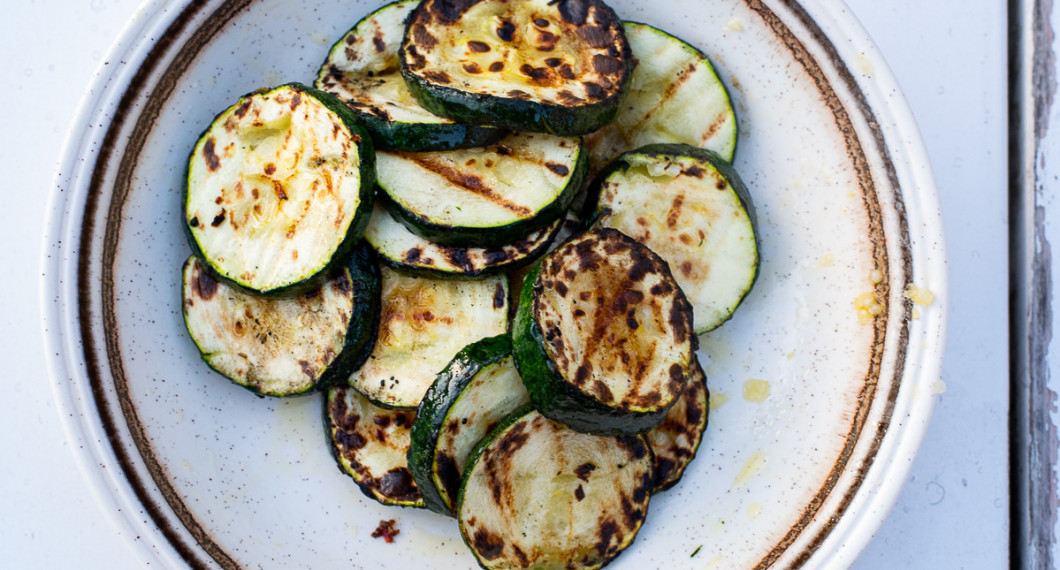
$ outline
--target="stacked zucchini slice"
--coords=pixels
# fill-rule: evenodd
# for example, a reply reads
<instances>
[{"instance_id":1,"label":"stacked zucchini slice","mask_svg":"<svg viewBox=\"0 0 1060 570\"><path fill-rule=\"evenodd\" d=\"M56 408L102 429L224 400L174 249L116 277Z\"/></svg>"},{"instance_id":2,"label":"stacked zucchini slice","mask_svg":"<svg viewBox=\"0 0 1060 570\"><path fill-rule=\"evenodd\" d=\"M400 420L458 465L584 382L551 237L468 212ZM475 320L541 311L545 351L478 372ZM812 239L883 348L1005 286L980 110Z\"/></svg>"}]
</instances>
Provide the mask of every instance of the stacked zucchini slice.
<instances>
[{"instance_id":1,"label":"stacked zucchini slice","mask_svg":"<svg viewBox=\"0 0 1060 570\"><path fill-rule=\"evenodd\" d=\"M184 316L190 335L209 367L254 392L274 397L324 391L324 426L337 465L372 499L387 505L422 507L457 518L461 534L483 568L600 568L631 545L644 520L651 494L675 486L694 456L707 426L708 383L697 358L698 336L727 321L751 289L758 272L758 244L750 195L731 165L738 127L726 89L703 52L647 24L624 22L601 0L398 0L363 17L330 49L312 87L294 83L246 95L217 116L190 153L183 216L193 254L183 268Z\"/></svg>"}]
</instances>

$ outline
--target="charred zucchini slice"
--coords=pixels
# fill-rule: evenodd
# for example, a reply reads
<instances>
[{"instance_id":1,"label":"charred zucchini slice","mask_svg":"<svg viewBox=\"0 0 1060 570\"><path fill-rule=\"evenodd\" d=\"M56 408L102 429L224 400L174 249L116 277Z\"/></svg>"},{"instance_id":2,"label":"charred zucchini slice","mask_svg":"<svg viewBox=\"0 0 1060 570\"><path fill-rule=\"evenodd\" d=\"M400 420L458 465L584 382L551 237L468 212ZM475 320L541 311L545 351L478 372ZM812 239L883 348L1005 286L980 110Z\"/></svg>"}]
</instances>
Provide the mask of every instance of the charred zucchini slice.
<instances>
[{"instance_id":1,"label":"charred zucchini slice","mask_svg":"<svg viewBox=\"0 0 1060 570\"><path fill-rule=\"evenodd\" d=\"M341 471L353 478L365 495L383 504L400 506L423 507L424 502L408 467L406 458L410 443L410 429L415 419L415 412L380 408L372 404L355 390L341 385L328 391L324 407L324 424L330 449Z\"/></svg>"},{"instance_id":2,"label":"charred zucchini slice","mask_svg":"<svg viewBox=\"0 0 1060 570\"><path fill-rule=\"evenodd\" d=\"M653 482L651 451L641 435L604 437L576 432L529 408L514 412L476 448L469 459L456 510L461 534L484 569L542 568L597 569L609 562L632 543L646 515Z\"/></svg>"},{"instance_id":3,"label":"charred zucchini slice","mask_svg":"<svg viewBox=\"0 0 1060 570\"><path fill-rule=\"evenodd\" d=\"M473 447L513 411L529 403L529 399L513 361L510 336L502 335L481 340L464 348L438 376L421 403L416 420L412 427L409 466L429 508L443 514L453 515L466 461Z\"/></svg>"},{"instance_id":4,"label":"charred zucchini slice","mask_svg":"<svg viewBox=\"0 0 1060 570\"><path fill-rule=\"evenodd\" d=\"M508 320L508 281L503 275L472 281L444 280L410 276L382 267L382 305L378 336L371 354L364 364L349 377L349 383L374 403L387 408L416 409L437 375L463 347L480 339L505 333Z\"/></svg>"},{"instance_id":5,"label":"charred zucchini slice","mask_svg":"<svg viewBox=\"0 0 1060 570\"><path fill-rule=\"evenodd\" d=\"M696 342L692 329L692 311L664 260L647 248L614 229L600 228L576 236L545 257L524 282L512 334L517 366L533 401L542 414L580 431L602 434L637 434L657 425L685 388Z\"/></svg>"},{"instance_id":6,"label":"charred zucchini slice","mask_svg":"<svg viewBox=\"0 0 1060 570\"><path fill-rule=\"evenodd\" d=\"M186 326L202 357L210 367L238 384L263 395L278 396L294 395L342 382L364 361L375 339L380 299L379 272L364 250L358 249L345 267L335 271L331 279L315 290L291 298L269 298L253 295L216 280L197 257L189 257L183 268L183 313Z\"/></svg>"},{"instance_id":7,"label":"charred zucchini slice","mask_svg":"<svg viewBox=\"0 0 1060 570\"><path fill-rule=\"evenodd\" d=\"M646 24L625 22L625 30L634 56L640 63L634 71L629 92L615 120L585 138L596 170L622 153L652 143L683 143L711 150L731 163L737 141L737 122L726 87L718 77L710 61L701 51L677 38Z\"/></svg>"},{"instance_id":8,"label":"charred zucchini slice","mask_svg":"<svg viewBox=\"0 0 1060 570\"><path fill-rule=\"evenodd\" d=\"M369 138L350 110L333 96L302 85L292 84L249 94L218 116L194 146L189 162L184 214L192 248L219 278L252 292L277 295L298 293L318 285L331 268L341 265L362 234L370 216L374 178L373 149Z\"/></svg>"},{"instance_id":9,"label":"charred zucchini slice","mask_svg":"<svg viewBox=\"0 0 1060 570\"><path fill-rule=\"evenodd\" d=\"M377 152L378 184L384 193L391 211L415 233L434 242L449 245L480 247L496 247L506 245L548 225L563 215L583 181L587 166L580 139L529 133L516 133L489 147L430 153L404 153L385 151Z\"/></svg>"},{"instance_id":10,"label":"charred zucchini slice","mask_svg":"<svg viewBox=\"0 0 1060 570\"><path fill-rule=\"evenodd\" d=\"M438 116L424 109L411 94L400 72L398 52L405 30L405 19L419 2L415 0L405 0L386 5L361 20L333 46L319 72L315 87L340 97L363 120L377 148L416 152L480 146L497 141L505 134L505 130L490 126L461 124Z\"/></svg>"},{"instance_id":11,"label":"charred zucchini slice","mask_svg":"<svg viewBox=\"0 0 1060 570\"><path fill-rule=\"evenodd\" d=\"M655 469L655 492L663 491L672 487L679 481L689 463L694 459L708 423L709 405L709 395L706 378L698 359L694 357L688 384L683 393L667 414L662 423L643 434L653 450Z\"/></svg>"},{"instance_id":12,"label":"charred zucchini slice","mask_svg":"<svg viewBox=\"0 0 1060 570\"><path fill-rule=\"evenodd\" d=\"M632 69L630 49L621 24L611 9L599 0L526 0L512 3L503 0L425 0L412 12L400 54L402 71L414 95L432 112L464 122L487 124L567 136L586 134L613 120L628 84Z\"/></svg>"},{"instance_id":13,"label":"charred zucchini slice","mask_svg":"<svg viewBox=\"0 0 1060 570\"><path fill-rule=\"evenodd\" d=\"M678 283L693 306L696 334L712 330L728 320L750 290L757 278L759 263L753 208L749 192L730 165L712 152L687 145L650 145L621 156L600 175L596 189L595 226L615 228L647 246L668 262Z\"/></svg>"},{"instance_id":14,"label":"charred zucchini slice","mask_svg":"<svg viewBox=\"0 0 1060 570\"><path fill-rule=\"evenodd\" d=\"M377 203L364 238L379 255L383 262L395 268L426 276L441 278L472 278L488 276L522 267L534 261L545 252L561 229L564 220L556 220L551 224L509 244L491 248L449 246L435 243L419 236L397 221Z\"/></svg>"}]
</instances>

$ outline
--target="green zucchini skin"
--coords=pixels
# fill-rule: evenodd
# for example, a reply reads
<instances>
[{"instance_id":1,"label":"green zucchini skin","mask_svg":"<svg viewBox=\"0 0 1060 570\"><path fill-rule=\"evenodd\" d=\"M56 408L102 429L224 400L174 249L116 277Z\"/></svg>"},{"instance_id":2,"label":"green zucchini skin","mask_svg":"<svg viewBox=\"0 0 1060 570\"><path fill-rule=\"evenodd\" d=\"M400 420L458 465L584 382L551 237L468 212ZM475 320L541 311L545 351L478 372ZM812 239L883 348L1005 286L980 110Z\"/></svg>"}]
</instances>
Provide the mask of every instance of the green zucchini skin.
<instances>
[{"instance_id":1,"label":"green zucchini skin","mask_svg":"<svg viewBox=\"0 0 1060 570\"><path fill-rule=\"evenodd\" d=\"M552 20L550 30L571 38L593 37L581 46L585 51L596 50L596 57L607 58L606 72L592 60L580 66L601 73L601 78L591 75L579 78L568 76L570 85L591 84L599 93L589 90L583 99L568 92L566 104L522 90L514 90L501 95L452 86L461 84L461 78L450 78L443 72L438 80L438 71L425 64L424 56L438 40L433 36L447 26L459 28L461 18L483 1L457 2L450 0L424 0L409 17L405 40L399 53L402 72L413 95L431 112L460 122L493 125L523 131L540 132L563 136L576 136L592 132L614 119L628 90L634 62L621 22L610 7L598 0L587 0L548 2L547 6L535 7L537 16ZM547 83L562 81L553 69L543 63L533 71L545 74ZM606 41L606 53L595 42ZM491 36L471 39L492 41ZM490 72L475 71L475 75Z\"/></svg>"},{"instance_id":2,"label":"green zucchini skin","mask_svg":"<svg viewBox=\"0 0 1060 570\"><path fill-rule=\"evenodd\" d=\"M464 92L448 87L430 83L417 76L405 73L410 90L424 108L438 115L463 123L492 125L497 127L545 133L560 136L576 136L590 133L611 122L617 115L628 88L628 82L620 92L600 102L575 108L554 104L543 104Z\"/></svg>"},{"instance_id":3,"label":"green zucchini skin","mask_svg":"<svg viewBox=\"0 0 1060 570\"><path fill-rule=\"evenodd\" d=\"M493 144L504 138L509 133L505 129L489 126L453 122L447 123L406 123L391 121L368 112L358 114L370 133L376 148L382 150L394 150L412 152L442 151L478 147Z\"/></svg>"},{"instance_id":4,"label":"green zucchini skin","mask_svg":"<svg viewBox=\"0 0 1060 570\"><path fill-rule=\"evenodd\" d=\"M217 279L249 293L272 297L288 297L304 293L318 287L333 270L343 265L363 235L371 215L376 177L374 151L370 135L353 112L334 95L297 83L289 83L269 90L260 89L240 97L237 102L217 116L205 130L194 147L187 162L184 195L181 205L184 232L194 255L203 260L208 271ZM192 192L192 173L197 156L209 142L210 134L222 119L249 107L255 97L266 96L283 90L289 90L313 99L339 118L341 122L350 132L351 141L357 149L359 178L359 196L356 208L342 238L323 262L310 274L281 283L259 286L249 283L240 276L221 268L210 253L200 242L196 228L205 227L206 222L189 212L189 203Z\"/></svg>"},{"instance_id":5,"label":"green zucchini skin","mask_svg":"<svg viewBox=\"0 0 1060 570\"><path fill-rule=\"evenodd\" d=\"M759 275L761 262L759 255L760 249L755 208L750 192L732 165L721 156L710 150L682 143L658 143L644 146L620 155L599 172L590 185L583 213L589 227L611 226L625 232L660 253L670 264L682 286L686 290L695 310L695 333L702 334L715 329L731 319L736 310L753 288ZM738 207L746 213L750 253L746 258L746 275L740 275L736 293L726 292L724 309L717 309L709 304L717 302L724 295L714 293L709 299L701 294L705 291L718 291L716 286L704 286L704 282L694 278L694 273L685 274L680 260L664 251L662 244L655 244L652 240L662 240L667 232L653 228L649 237L648 230L630 225L612 225L612 208L601 204L601 194L610 180L627 172L635 164L650 160L671 163L687 160L698 163L691 165L708 175L711 168L716 171L738 202ZM655 212L660 219L666 219L669 202L657 201L659 209ZM648 212L654 206L650 203L646 209L637 212ZM721 275L714 266L713 278ZM685 260L691 254L685 253ZM705 239L711 240L709 233Z\"/></svg>"},{"instance_id":6,"label":"green zucchini skin","mask_svg":"<svg viewBox=\"0 0 1060 570\"><path fill-rule=\"evenodd\" d=\"M712 150L727 161L732 162L738 139L738 125L727 87L721 81L708 57L700 50L679 38L647 24L627 21L623 23L634 57L642 62L633 73L630 92L615 120L586 137L592 160L592 169L597 170L624 152L647 144L662 143L685 143Z\"/></svg>"},{"instance_id":7,"label":"green zucchini skin","mask_svg":"<svg viewBox=\"0 0 1060 570\"><path fill-rule=\"evenodd\" d=\"M352 372L360 367L369 355L377 334L380 309L380 275L369 248L359 246L349 258L345 267L333 271L330 279L319 289L294 297L281 299L257 297L215 280L198 258L191 255L185 265L182 292L185 324L203 359L211 368L237 384L259 395L279 397L300 395L315 390L324 390L343 383ZM293 305L308 311L314 300L324 297L323 287L331 287L352 297L352 307L340 348L330 361L324 354L322 362L307 355L299 364L301 368L297 380L271 376L268 363L275 362L276 355L285 360L296 358L300 349L312 343L304 342L299 346L285 347L276 339L285 337L283 330ZM197 324L196 311L204 310L198 305L217 301L219 295L233 302L233 310L240 314L227 315L232 319L213 318L210 325L200 328ZM226 330L231 327L236 338L251 335L262 340L254 340L252 349L238 349L231 345L221 350L211 350L205 346L218 342L208 337L214 327ZM233 364L228 352L246 350L243 359L249 363L246 372L241 374L242 364Z\"/></svg>"},{"instance_id":8,"label":"green zucchini skin","mask_svg":"<svg viewBox=\"0 0 1060 570\"><path fill-rule=\"evenodd\" d=\"M524 568L566 568L576 570L593 570L605 566L633 543L648 512L654 482L652 450L642 435L598 436L578 432L545 417L531 405L516 409L493 429L471 452L461 484L456 511L461 535L482 568L489 570ZM554 528L568 529L563 536L555 536ZM525 449L527 458L518 457ZM574 525L579 520L584 527Z\"/></svg>"},{"instance_id":9,"label":"green zucchini skin","mask_svg":"<svg viewBox=\"0 0 1060 570\"><path fill-rule=\"evenodd\" d=\"M670 370L670 379L665 385L675 396L668 400L661 398L659 404L638 409L604 403L598 398L575 386L561 371L546 349L550 342L534 314L542 287L540 277L542 265L547 258L535 266L525 277L512 330L512 339L516 364L534 404L545 416L579 431L601 435L625 435L642 433L658 425L665 417L686 383L694 351L698 345L698 339L691 335L691 308L680 289L673 285L666 294L673 294L673 314L677 344L687 349L687 357ZM609 240L617 233L624 241L633 242L615 230L605 229L587 232L566 243L560 249L573 247L572 242L584 241L589 234L607 235ZM658 260L664 275L670 274L663 261Z\"/></svg>"},{"instance_id":10,"label":"green zucchini skin","mask_svg":"<svg viewBox=\"0 0 1060 570\"><path fill-rule=\"evenodd\" d=\"M384 264L407 273L445 279L475 279L520 269L532 263L547 251L563 227L562 221L558 220L516 242L493 248L482 248L438 245L413 233L395 219L378 204L365 235L365 239L376 251Z\"/></svg>"},{"instance_id":11,"label":"green zucchini skin","mask_svg":"<svg viewBox=\"0 0 1060 570\"><path fill-rule=\"evenodd\" d=\"M377 336L381 309L381 275L374 256L368 247L360 244L348 257L346 266L355 299L364 299L362 303L355 303L347 334L347 339L343 349L333 365L326 372L318 385L322 389L344 384L351 373L360 368L369 356Z\"/></svg>"},{"instance_id":12,"label":"green zucchini skin","mask_svg":"<svg viewBox=\"0 0 1060 570\"><path fill-rule=\"evenodd\" d=\"M458 123L438 117L428 118L407 116L416 114L407 110L412 98L400 74L397 53L405 30L404 23L408 13L418 4L418 0L400 0L381 7L362 19L335 43L321 67L315 84L317 88L335 94L345 101L363 122L370 133L376 148L414 152L436 151L489 145L506 135L506 130L489 126ZM380 86L397 88L395 99L391 99L380 91Z\"/></svg>"},{"instance_id":13,"label":"green zucchini skin","mask_svg":"<svg viewBox=\"0 0 1060 570\"><path fill-rule=\"evenodd\" d=\"M411 442L408 458L409 467L429 509L442 514L453 516L464 464L459 450L443 449L442 432L451 429L468 430L490 432L490 423L501 420L516 408L529 402L529 395L512 393L507 394L513 405L489 409L475 409L470 417L451 418L456 403L475 387L479 390L494 389L492 385L473 384L480 373L511 359L512 353L510 337L506 334L480 340L464 348L438 376L421 403L411 430Z\"/></svg>"},{"instance_id":14,"label":"green zucchini skin","mask_svg":"<svg viewBox=\"0 0 1060 570\"><path fill-rule=\"evenodd\" d=\"M498 248L520 240L563 217L586 180L589 163L583 139L568 139L577 140L578 150L573 166L559 165L568 170L565 185L553 200L526 217L504 223L475 225L460 225L440 222L427 215L415 212L408 206L401 204L395 196L399 190L391 187L389 183L381 181L377 197L395 218L416 234L432 242L444 245L462 247ZM503 149L511 147L500 144L486 148L501 154L497 161L503 160ZM413 155L406 160L426 160L424 155ZM472 172L461 174L479 179L480 184L482 179Z\"/></svg>"}]
</instances>

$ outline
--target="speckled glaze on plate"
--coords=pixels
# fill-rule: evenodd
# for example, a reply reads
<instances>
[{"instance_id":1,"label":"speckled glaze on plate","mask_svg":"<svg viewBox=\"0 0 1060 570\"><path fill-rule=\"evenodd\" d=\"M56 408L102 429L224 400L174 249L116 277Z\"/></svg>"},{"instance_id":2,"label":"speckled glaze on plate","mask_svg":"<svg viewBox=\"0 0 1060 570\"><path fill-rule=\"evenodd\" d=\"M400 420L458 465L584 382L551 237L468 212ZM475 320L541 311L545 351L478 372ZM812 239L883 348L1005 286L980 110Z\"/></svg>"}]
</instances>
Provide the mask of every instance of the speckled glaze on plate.
<instances>
[{"instance_id":1,"label":"speckled glaze on plate","mask_svg":"<svg viewBox=\"0 0 1060 570\"><path fill-rule=\"evenodd\" d=\"M712 58L736 105L741 131L735 164L757 201L762 267L758 284L730 322L701 338L701 358L712 389L711 422L697 458L676 487L653 497L646 522L634 545L613 563L612 568L833 568L848 566L870 539L897 497L928 423L941 364L946 296L945 258L937 199L925 152L898 88L871 41L838 0L672 0L647 4L618 0L611 4L623 18L654 24L703 49ZM452 520L420 510L383 507L368 499L337 469L325 444L319 395L283 400L258 398L207 369L184 330L180 305L180 265L189 252L179 224L181 188L186 154L213 116L245 92L290 81L311 82L331 43L378 3L325 0L195 0L150 3L129 26L115 48L112 66L96 78L67 146L52 202L44 264L44 313L57 401L87 479L117 524L134 536L143 563L165 568L469 568L475 565ZM381 519L394 519L401 533L392 545L370 536ZM918 307L904 294L911 284L934 292L934 304ZM865 320L856 306L876 298L880 315Z\"/></svg>"}]
</instances>

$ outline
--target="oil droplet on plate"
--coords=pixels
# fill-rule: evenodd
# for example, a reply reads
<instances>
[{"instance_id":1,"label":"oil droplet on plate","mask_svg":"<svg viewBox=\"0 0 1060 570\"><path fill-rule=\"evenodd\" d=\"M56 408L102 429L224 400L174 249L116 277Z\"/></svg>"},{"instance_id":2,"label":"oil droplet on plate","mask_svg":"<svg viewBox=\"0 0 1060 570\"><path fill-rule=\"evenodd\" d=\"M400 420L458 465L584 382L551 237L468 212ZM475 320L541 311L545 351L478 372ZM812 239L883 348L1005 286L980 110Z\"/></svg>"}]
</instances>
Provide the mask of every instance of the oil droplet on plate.
<instances>
[{"instance_id":1,"label":"oil droplet on plate","mask_svg":"<svg viewBox=\"0 0 1060 570\"><path fill-rule=\"evenodd\" d=\"M768 381L755 379L750 379L744 382L743 393L743 398L749 402L756 403L762 402L768 398L770 391L770 385Z\"/></svg>"},{"instance_id":2,"label":"oil droplet on plate","mask_svg":"<svg viewBox=\"0 0 1060 570\"><path fill-rule=\"evenodd\" d=\"M742 468L735 478L732 485L732 489L736 489L746 485L752 479L759 474L762 470L766 461L766 455L760 450L754 452Z\"/></svg>"},{"instance_id":3,"label":"oil droplet on plate","mask_svg":"<svg viewBox=\"0 0 1060 570\"><path fill-rule=\"evenodd\" d=\"M934 300L934 294L931 290L917 286L916 284L910 283L906 288L904 292L904 296L912 301L917 305L925 307L933 304Z\"/></svg>"},{"instance_id":4,"label":"oil droplet on plate","mask_svg":"<svg viewBox=\"0 0 1060 570\"><path fill-rule=\"evenodd\" d=\"M877 298L875 291L869 291L858 296L854 301L854 306L857 312L858 317L860 324L868 324L872 322L875 317L883 314L884 308Z\"/></svg>"},{"instance_id":5,"label":"oil droplet on plate","mask_svg":"<svg viewBox=\"0 0 1060 570\"><path fill-rule=\"evenodd\" d=\"M725 392L711 390L709 394L709 407L711 411L717 410L719 408L729 400L729 395Z\"/></svg>"},{"instance_id":6,"label":"oil droplet on plate","mask_svg":"<svg viewBox=\"0 0 1060 570\"><path fill-rule=\"evenodd\" d=\"M753 503L748 505L746 509L746 513L749 519L753 520L758 518L762 513L763 509L761 503Z\"/></svg>"},{"instance_id":7,"label":"oil droplet on plate","mask_svg":"<svg viewBox=\"0 0 1060 570\"><path fill-rule=\"evenodd\" d=\"M931 392L935 395L939 395L945 393L947 389L947 386L945 382L941 380L935 380L931 386Z\"/></svg>"}]
</instances>

